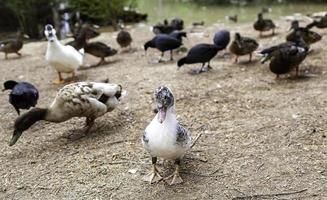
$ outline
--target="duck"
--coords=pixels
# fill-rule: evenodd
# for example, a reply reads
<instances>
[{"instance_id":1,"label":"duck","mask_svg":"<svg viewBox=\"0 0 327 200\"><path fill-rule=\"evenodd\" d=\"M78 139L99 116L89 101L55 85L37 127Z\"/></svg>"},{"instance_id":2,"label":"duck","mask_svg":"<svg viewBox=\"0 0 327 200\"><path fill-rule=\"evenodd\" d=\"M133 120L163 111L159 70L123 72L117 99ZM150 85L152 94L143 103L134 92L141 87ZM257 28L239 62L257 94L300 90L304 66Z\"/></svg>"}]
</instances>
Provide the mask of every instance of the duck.
<instances>
[{"instance_id":1,"label":"duck","mask_svg":"<svg viewBox=\"0 0 327 200\"><path fill-rule=\"evenodd\" d=\"M73 41L71 41L65 44L65 45L69 45L73 47L77 50L83 49L89 39L94 38L100 35L100 33L89 25L85 24L87 25L83 25L79 30L78 33Z\"/></svg>"},{"instance_id":2,"label":"duck","mask_svg":"<svg viewBox=\"0 0 327 200\"><path fill-rule=\"evenodd\" d=\"M223 49L226 49L230 41L230 32L227 30L222 30L217 32L216 32L213 39L213 43L217 46L218 46Z\"/></svg>"},{"instance_id":3,"label":"duck","mask_svg":"<svg viewBox=\"0 0 327 200\"><path fill-rule=\"evenodd\" d=\"M170 51L170 60L173 60L173 50L179 48L182 44L182 42L168 35L164 34L158 34L152 39L148 41L144 44L144 48L146 52L149 47L151 48L155 48L162 52L159 62L163 62L162 61L165 51Z\"/></svg>"},{"instance_id":4,"label":"duck","mask_svg":"<svg viewBox=\"0 0 327 200\"><path fill-rule=\"evenodd\" d=\"M21 33L23 32L19 31L18 31L15 39L10 39L3 41L0 42L0 52L3 52L5 55L5 59L8 59L8 54L14 53L18 55L20 58L22 55L22 54L18 52L22 49L23 45L23 38L30 38L26 35Z\"/></svg>"},{"instance_id":5,"label":"duck","mask_svg":"<svg viewBox=\"0 0 327 200\"><path fill-rule=\"evenodd\" d=\"M295 20L296 21L292 21L291 25L291 29L292 31L286 36L286 40L288 41L292 41L294 42L297 38L298 37L297 33L299 33L301 37L302 37L306 44L310 45L319 41L322 39L322 36L319 34L304 27L300 27L299 25L299 21Z\"/></svg>"},{"instance_id":6,"label":"duck","mask_svg":"<svg viewBox=\"0 0 327 200\"><path fill-rule=\"evenodd\" d=\"M180 42L184 42L182 41L183 37L187 38L187 33L184 31L178 31L176 30L174 31L169 34L168 35L180 41Z\"/></svg>"},{"instance_id":7,"label":"duck","mask_svg":"<svg viewBox=\"0 0 327 200\"><path fill-rule=\"evenodd\" d=\"M296 73L296 77L298 76L299 70L299 66L303 61L306 57L308 52L309 47L300 45L292 42L287 42L276 46L271 47L260 52L264 55L264 57L261 61L262 64L269 60L270 60L270 64L269 65L270 71L276 74L276 79L279 79L279 76L283 74L290 73L295 67Z\"/></svg>"},{"instance_id":8,"label":"duck","mask_svg":"<svg viewBox=\"0 0 327 200\"><path fill-rule=\"evenodd\" d=\"M179 68L185 64L191 64L198 63L202 63L202 67L195 73L201 73L206 71L208 70L204 70L205 64L208 63L207 65L207 69L211 69L210 62L213 57L215 57L218 52L219 51L223 49L223 48L213 44L208 44L202 43L194 46L190 49L187 55L179 60L178 60L177 64L178 68Z\"/></svg>"},{"instance_id":9,"label":"duck","mask_svg":"<svg viewBox=\"0 0 327 200\"><path fill-rule=\"evenodd\" d=\"M116 49L112 48L104 43L97 41L99 42L92 42L88 43L84 46L84 50L86 54L87 53L96 57L98 57L102 59L94 66L98 66L105 63L105 58L117 54L118 51Z\"/></svg>"},{"instance_id":10,"label":"duck","mask_svg":"<svg viewBox=\"0 0 327 200\"><path fill-rule=\"evenodd\" d=\"M264 14L260 13L259 12L257 20L254 24L253 26L255 30L256 30L260 32L260 36L262 36L262 32L268 31L272 30L272 34L273 36L275 34L275 30L276 26L272 20L270 19L265 19L264 20L263 15Z\"/></svg>"},{"instance_id":11,"label":"duck","mask_svg":"<svg viewBox=\"0 0 327 200\"><path fill-rule=\"evenodd\" d=\"M315 20L311 23L309 24L304 28L309 29L310 29L314 27L321 29L327 28L327 13L324 17L320 18L320 20L319 21Z\"/></svg>"},{"instance_id":12,"label":"duck","mask_svg":"<svg viewBox=\"0 0 327 200\"><path fill-rule=\"evenodd\" d=\"M238 15L233 15L231 16L225 16L225 19L233 22L236 23L238 22Z\"/></svg>"},{"instance_id":13,"label":"duck","mask_svg":"<svg viewBox=\"0 0 327 200\"><path fill-rule=\"evenodd\" d=\"M173 30L177 30L180 31L184 29L184 20L178 17L177 17L173 19L172 19L170 23L170 24L173 28Z\"/></svg>"},{"instance_id":14,"label":"duck","mask_svg":"<svg viewBox=\"0 0 327 200\"><path fill-rule=\"evenodd\" d=\"M116 40L118 44L119 44L121 48L131 47L132 39L131 35L128 31L124 30L124 26L122 22L119 23L120 30L117 36Z\"/></svg>"},{"instance_id":15,"label":"duck","mask_svg":"<svg viewBox=\"0 0 327 200\"><path fill-rule=\"evenodd\" d=\"M122 86L117 84L93 82L75 82L67 85L60 89L52 103L46 108L39 108L37 107L30 110L17 118L14 124L14 132L8 146L13 146L18 140L24 131L28 130L32 125L41 120L44 120L49 122L60 123L68 120L74 117L85 117L86 119L85 129L83 130L84 135L88 134L94 124L95 119L105 114L114 110L117 106L122 93Z\"/></svg>"},{"instance_id":16,"label":"duck","mask_svg":"<svg viewBox=\"0 0 327 200\"><path fill-rule=\"evenodd\" d=\"M151 183L153 183L163 179L158 170L156 165L158 157L168 160L174 160L176 168L173 174L165 178L171 186L172 185L179 184L183 182L183 180L180 175L180 170L181 160L185 153L190 150L192 140L189 131L181 125L176 116L174 98L173 94L170 88L164 86L160 86L155 90L154 97L156 105L158 112L146 128L143 135L142 140L143 145L145 149L150 155L152 159L152 169L148 176L145 177L145 180Z\"/></svg>"},{"instance_id":17,"label":"duck","mask_svg":"<svg viewBox=\"0 0 327 200\"><path fill-rule=\"evenodd\" d=\"M82 65L83 61L83 53L79 51L78 51L73 47L69 45L65 46L59 42L56 36L56 31L53 27L53 26L49 24L45 26L45 31L44 31L46 38L47 36L48 44L47 49L45 57L48 64L56 70L58 74L58 80L53 82L56 84L61 84L65 82L63 78L62 77L62 73L71 73L73 79L75 76L75 70L79 68Z\"/></svg>"},{"instance_id":18,"label":"duck","mask_svg":"<svg viewBox=\"0 0 327 200\"><path fill-rule=\"evenodd\" d=\"M204 26L205 22L203 21L199 21L201 22L193 22L192 25L194 27L200 26Z\"/></svg>"},{"instance_id":19,"label":"duck","mask_svg":"<svg viewBox=\"0 0 327 200\"><path fill-rule=\"evenodd\" d=\"M36 87L30 83L26 82L17 82L13 80L9 80L3 83L4 87L3 91L7 90L11 90L10 94L9 95L9 102L15 109L18 115L20 115L20 109L29 109L36 106L39 97L39 93Z\"/></svg>"},{"instance_id":20,"label":"duck","mask_svg":"<svg viewBox=\"0 0 327 200\"><path fill-rule=\"evenodd\" d=\"M73 37L75 40L82 31L87 31L88 33L89 38L87 39L91 39L99 36L100 34L100 32L98 30L100 26L98 25L93 24L89 23L86 23L82 24L78 23L75 25Z\"/></svg>"},{"instance_id":21,"label":"duck","mask_svg":"<svg viewBox=\"0 0 327 200\"><path fill-rule=\"evenodd\" d=\"M259 44L254 39L247 37L242 37L238 31L235 35L234 41L232 42L229 48L231 53L235 54L236 55L235 62L236 64L238 61L238 57L240 56L249 54L249 62L253 61L252 60L252 53L258 48Z\"/></svg>"},{"instance_id":22,"label":"duck","mask_svg":"<svg viewBox=\"0 0 327 200\"><path fill-rule=\"evenodd\" d=\"M166 20L165 18L163 23L157 23L157 24L153 26L153 32L156 34L168 34L174 31L175 30L173 26L170 25L167 19Z\"/></svg>"}]
</instances>

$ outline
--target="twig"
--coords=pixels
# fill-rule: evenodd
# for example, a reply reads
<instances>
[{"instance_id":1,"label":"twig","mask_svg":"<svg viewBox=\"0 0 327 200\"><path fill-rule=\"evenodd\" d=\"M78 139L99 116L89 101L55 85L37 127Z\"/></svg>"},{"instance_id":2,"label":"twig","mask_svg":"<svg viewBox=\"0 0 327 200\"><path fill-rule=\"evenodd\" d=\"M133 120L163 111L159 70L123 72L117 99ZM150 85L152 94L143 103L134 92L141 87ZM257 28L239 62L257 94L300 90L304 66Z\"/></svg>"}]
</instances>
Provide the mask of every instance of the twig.
<instances>
[{"instance_id":1,"label":"twig","mask_svg":"<svg viewBox=\"0 0 327 200\"><path fill-rule=\"evenodd\" d=\"M193 141L192 145L191 146L192 149L195 144L196 144L197 140L201 137L202 133L201 131L201 133L197 135L197 136Z\"/></svg>"},{"instance_id":2,"label":"twig","mask_svg":"<svg viewBox=\"0 0 327 200\"><path fill-rule=\"evenodd\" d=\"M217 169L212 172L205 174L201 174L189 172L183 172L181 173L192 175L203 177L211 177L212 176L220 170L220 168Z\"/></svg>"},{"instance_id":3,"label":"twig","mask_svg":"<svg viewBox=\"0 0 327 200\"><path fill-rule=\"evenodd\" d=\"M137 141L135 139L133 140L120 140L109 143L108 145L112 145L126 142L132 142ZM107 145L106 144L106 146L107 146Z\"/></svg>"},{"instance_id":4,"label":"twig","mask_svg":"<svg viewBox=\"0 0 327 200\"><path fill-rule=\"evenodd\" d=\"M291 195L305 192L306 190L307 192L307 189L303 189L303 190L292 192L288 192L272 194L262 194L252 195L239 197L235 197L231 200L239 200L259 198L269 198L273 197L282 196Z\"/></svg>"},{"instance_id":5,"label":"twig","mask_svg":"<svg viewBox=\"0 0 327 200\"><path fill-rule=\"evenodd\" d=\"M123 164L129 163L131 162L125 161L115 161L117 162L112 162L106 163L109 165Z\"/></svg>"}]
</instances>

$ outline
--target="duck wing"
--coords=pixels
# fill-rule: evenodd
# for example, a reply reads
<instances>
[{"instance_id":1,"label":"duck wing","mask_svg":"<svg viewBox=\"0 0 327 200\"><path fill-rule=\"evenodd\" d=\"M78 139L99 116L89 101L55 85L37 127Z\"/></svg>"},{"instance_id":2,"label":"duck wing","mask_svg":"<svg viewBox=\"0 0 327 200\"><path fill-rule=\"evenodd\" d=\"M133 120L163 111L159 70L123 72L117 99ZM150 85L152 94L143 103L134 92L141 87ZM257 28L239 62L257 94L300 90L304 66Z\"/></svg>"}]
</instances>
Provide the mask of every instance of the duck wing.
<instances>
[{"instance_id":1,"label":"duck wing","mask_svg":"<svg viewBox=\"0 0 327 200\"><path fill-rule=\"evenodd\" d=\"M183 127L183 125L179 122L177 125L177 134L176 141L178 145L185 147L190 147L191 143L192 140L188 130L187 129Z\"/></svg>"},{"instance_id":2,"label":"duck wing","mask_svg":"<svg viewBox=\"0 0 327 200\"><path fill-rule=\"evenodd\" d=\"M118 98L116 97L121 91L121 86L114 84L105 83L85 82L79 82L77 83L69 84L64 87L58 92L57 96L54 101L50 107L60 113L59 116L62 116L63 120L65 120L75 116L95 117L95 118L100 116L111 110L118 104Z\"/></svg>"}]
</instances>

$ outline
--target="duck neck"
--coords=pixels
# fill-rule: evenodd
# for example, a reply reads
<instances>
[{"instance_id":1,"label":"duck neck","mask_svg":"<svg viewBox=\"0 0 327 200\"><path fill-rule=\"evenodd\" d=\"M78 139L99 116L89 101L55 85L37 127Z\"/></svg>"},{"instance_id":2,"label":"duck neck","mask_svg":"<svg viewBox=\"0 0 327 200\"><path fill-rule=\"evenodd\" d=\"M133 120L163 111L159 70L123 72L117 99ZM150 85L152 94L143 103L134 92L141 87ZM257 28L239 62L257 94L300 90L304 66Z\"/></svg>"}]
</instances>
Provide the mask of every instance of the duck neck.
<instances>
[{"instance_id":1,"label":"duck neck","mask_svg":"<svg viewBox=\"0 0 327 200\"><path fill-rule=\"evenodd\" d=\"M57 38L58 37L54 37L53 41L50 41L49 39L48 44L48 49L57 49L61 47L62 45Z\"/></svg>"},{"instance_id":2,"label":"duck neck","mask_svg":"<svg viewBox=\"0 0 327 200\"><path fill-rule=\"evenodd\" d=\"M57 110L54 106L50 106L47 110L47 113L44 119L45 120L51 122L53 122L57 123L65 121L68 119L69 119L68 115L66 116L67 115L63 115L67 113L63 113L57 112Z\"/></svg>"}]
</instances>

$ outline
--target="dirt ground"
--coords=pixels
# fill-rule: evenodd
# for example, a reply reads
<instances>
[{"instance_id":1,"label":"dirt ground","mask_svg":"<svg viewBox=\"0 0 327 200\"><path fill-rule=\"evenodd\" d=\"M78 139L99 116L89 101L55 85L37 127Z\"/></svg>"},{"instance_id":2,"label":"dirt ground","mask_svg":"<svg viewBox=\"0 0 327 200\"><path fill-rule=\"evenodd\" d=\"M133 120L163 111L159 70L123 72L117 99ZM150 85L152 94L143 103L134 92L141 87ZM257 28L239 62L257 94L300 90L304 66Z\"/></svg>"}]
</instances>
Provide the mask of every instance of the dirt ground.
<instances>
[{"instance_id":1,"label":"dirt ground","mask_svg":"<svg viewBox=\"0 0 327 200\"><path fill-rule=\"evenodd\" d=\"M230 56L222 56L222 51L212 62L213 70L197 75L191 75L188 71L200 65L184 66L177 71L176 61L157 64L153 62L161 53L151 48L146 55L142 49L145 41L152 38L153 34L145 24L129 28L134 40L133 46L137 51L133 53L121 53L107 59L110 63L102 66L76 72L79 80L100 80L108 77L112 83L120 83L127 92L118 109L97 119L92 134L77 141L70 141L66 136L72 133L78 134L84 124L84 119L73 119L60 124L39 122L25 132L14 147L7 146L13 131L13 124L17 115L8 101L8 92L2 93L0 100L1 125L0 140L0 199L249 199L327 199L327 141L326 137L327 119L327 67L325 60L327 45L327 38L312 46L313 50L301 66L302 78L297 79L285 77L277 82L266 64L262 65L258 61L247 63L248 56L240 58L241 63L235 64ZM161 85L168 85L175 95L177 115L194 137L202 132L202 136L194 147L185 157L182 163L182 176L185 183L169 187L164 181L151 185L141 179L150 169L150 157L143 149L140 139L146 126L154 118L152 96L155 88ZM40 91L39 107L44 107L50 104L61 86L53 85L52 81L56 78L56 72L47 65L44 58L47 41L26 44L22 51L23 57L18 59L13 55L7 60L1 55L0 82L8 79L23 80L33 83ZM225 24L216 24L209 27L199 28L197 33L189 33L189 38L184 43L187 48L199 42L211 42L215 31L226 28L234 32L239 31L245 35L257 38L260 44L259 49L284 41L290 23L278 21L279 27L276 36L258 39L258 33L253 31L252 24L235 25ZM104 33L97 39L118 48L115 39L116 33ZM160 160L159 167L163 175L168 176L174 169L172 163ZM97 62L96 58L87 55L85 61L88 65ZM316 30L326 38L327 30ZM186 53L175 53L175 60L181 57Z\"/></svg>"}]
</instances>

